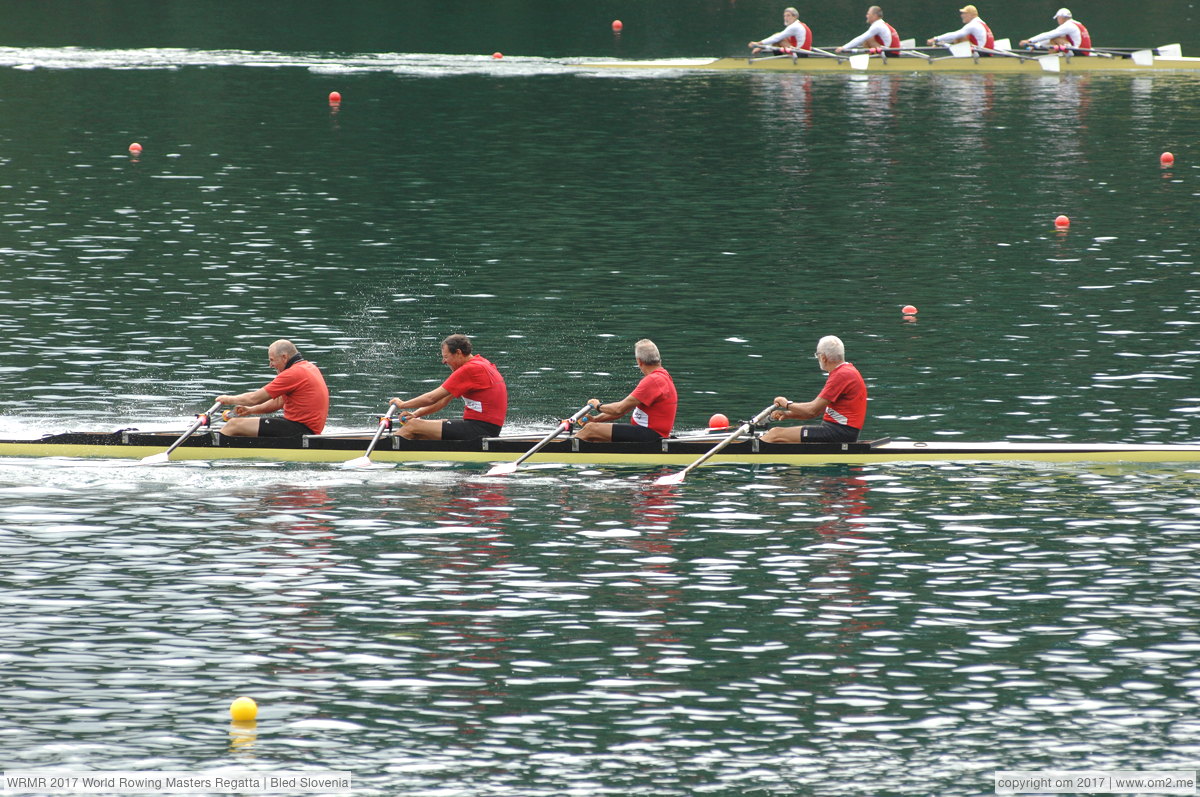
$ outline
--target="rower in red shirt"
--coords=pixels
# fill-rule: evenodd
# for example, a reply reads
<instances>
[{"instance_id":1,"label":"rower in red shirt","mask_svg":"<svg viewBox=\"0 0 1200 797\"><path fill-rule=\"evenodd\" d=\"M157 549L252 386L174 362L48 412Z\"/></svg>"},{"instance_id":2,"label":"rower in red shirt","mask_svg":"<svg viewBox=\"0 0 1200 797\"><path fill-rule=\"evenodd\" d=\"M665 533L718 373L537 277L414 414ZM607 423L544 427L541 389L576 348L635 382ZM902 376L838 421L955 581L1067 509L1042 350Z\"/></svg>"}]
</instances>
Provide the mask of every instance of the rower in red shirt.
<instances>
[{"instance_id":1,"label":"rower in red shirt","mask_svg":"<svg viewBox=\"0 0 1200 797\"><path fill-rule=\"evenodd\" d=\"M853 442L857 440L866 418L867 402L867 390L864 380L854 365L846 361L844 346L839 338L831 335L819 339L815 355L822 370L828 372L825 386L815 399L809 402L793 402L782 396L776 397L774 403L780 408L771 415L773 420L823 418L819 424L772 428L761 438L763 442L774 443L819 442Z\"/></svg>"},{"instance_id":2,"label":"rower in red shirt","mask_svg":"<svg viewBox=\"0 0 1200 797\"><path fill-rule=\"evenodd\" d=\"M452 373L438 388L411 399L391 398L390 403L402 411L415 410L400 413L401 426L398 435L410 439L455 440L472 440L499 435L507 414L507 385L494 364L480 355L473 354L471 341L466 335L453 334L441 343L442 362L450 368ZM440 411L455 397L462 398L465 406L462 419L431 420L424 417Z\"/></svg>"},{"instance_id":3,"label":"rower in red shirt","mask_svg":"<svg viewBox=\"0 0 1200 797\"><path fill-rule=\"evenodd\" d=\"M329 408L329 392L319 368L302 357L292 342L281 339L271 344L268 349L269 364L278 374L272 382L257 390L237 395L220 395L215 400L223 405L234 405L234 416L220 430L223 435L234 437L291 437L321 433L325 426ZM252 418L247 416L273 413L283 409L283 417Z\"/></svg>"},{"instance_id":4,"label":"rower in red shirt","mask_svg":"<svg viewBox=\"0 0 1200 797\"><path fill-rule=\"evenodd\" d=\"M635 359L643 377L633 392L619 402L604 404L594 398L588 401L599 413L577 431L576 439L593 442L616 442L657 441L671 435L678 405L677 393L671 376L661 364L661 355L656 345L648 338L635 343ZM632 411L631 423L610 423Z\"/></svg>"}]
</instances>

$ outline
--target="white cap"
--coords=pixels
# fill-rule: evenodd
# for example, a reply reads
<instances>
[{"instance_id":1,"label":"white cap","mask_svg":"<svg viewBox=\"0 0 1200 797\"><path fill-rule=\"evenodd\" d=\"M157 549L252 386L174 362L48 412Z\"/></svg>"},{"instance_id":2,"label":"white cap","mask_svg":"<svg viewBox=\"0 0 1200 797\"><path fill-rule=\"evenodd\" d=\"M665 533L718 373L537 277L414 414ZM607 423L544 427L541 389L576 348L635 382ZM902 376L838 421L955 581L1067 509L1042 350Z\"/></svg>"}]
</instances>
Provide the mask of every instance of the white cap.
<instances>
[{"instance_id":1,"label":"white cap","mask_svg":"<svg viewBox=\"0 0 1200 797\"><path fill-rule=\"evenodd\" d=\"M1071 18L1072 16L1071 11L1065 7L1059 9L1053 16L1054 19L1061 17Z\"/></svg>"}]
</instances>

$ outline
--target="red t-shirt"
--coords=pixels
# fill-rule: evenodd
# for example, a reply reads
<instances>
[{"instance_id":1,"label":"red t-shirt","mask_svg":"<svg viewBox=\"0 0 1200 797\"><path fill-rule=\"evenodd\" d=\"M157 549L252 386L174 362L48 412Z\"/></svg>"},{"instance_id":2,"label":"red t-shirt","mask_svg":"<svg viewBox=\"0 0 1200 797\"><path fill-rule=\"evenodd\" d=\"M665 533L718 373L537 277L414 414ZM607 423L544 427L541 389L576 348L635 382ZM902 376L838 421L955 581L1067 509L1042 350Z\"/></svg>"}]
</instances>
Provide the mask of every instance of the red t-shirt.
<instances>
[{"instance_id":1,"label":"red t-shirt","mask_svg":"<svg viewBox=\"0 0 1200 797\"><path fill-rule=\"evenodd\" d=\"M829 403L825 410L823 420L829 422L862 430L865 421L867 405L867 388L861 375L854 365L848 362L843 362L830 372L825 385L817 397L826 399Z\"/></svg>"},{"instance_id":2,"label":"red t-shirt","mask_svg":"<svg viewBox=\"0 0 1200 797\"><path fill-rule=\"evenodd\" d=\"M285 419L303 424L317 434L321 433L325 427L329 406L329 393L324 379L318 367L311 362L302 360L295 363L278 374L264 389L273 399L283 395L283 414Z\"/></svg>"},{"instance_id":3,"label":"red t-shirt","mask_svg":"<svg viewBox=\"0 0 1200 797\"><path fill-rule=\"evenodd\" d=\"M504 379L492 363L480 355L474 355L467 362L456 370L443 382L442 387L455 396L463 399L465 405L463 419L478 420L501 426L505 423L507 408L507 389Z\"/></svg>"},{"instance_id":4,"label":"red t-shirt","mask_svg":"<svg viewBox=\"0 0 1200 797\"><path fill-rule=\"evenodd\" d=\"M678 404L677 393L671 377L664 367L660 367L644 376L631 395L640 403L631 414L632 424L652 429L663 437L669 437L672 431Z\"/></svg>"}]
</instances>

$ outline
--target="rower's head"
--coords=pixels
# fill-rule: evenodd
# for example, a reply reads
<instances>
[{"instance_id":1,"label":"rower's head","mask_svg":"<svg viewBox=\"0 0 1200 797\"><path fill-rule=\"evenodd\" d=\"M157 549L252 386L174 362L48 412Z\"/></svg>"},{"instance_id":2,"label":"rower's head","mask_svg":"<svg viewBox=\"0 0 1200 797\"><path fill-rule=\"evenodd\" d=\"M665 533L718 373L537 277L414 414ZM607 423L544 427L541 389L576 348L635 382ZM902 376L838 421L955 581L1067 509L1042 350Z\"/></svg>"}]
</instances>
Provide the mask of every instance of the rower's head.
<instances>
[{"instance_id":1,"label":"rower's head","mask_svg":"<svg viewBox=\"0 0 1200 797\"><path fill-rule=\"evenodd\" d=\"M661 355L656 345L650 339L641 339L635 345L635 357L639 366L644 366L650 369L658 368L661 364Z\"/></svg>"},{"instance_id":2,"label":"rower's head","mask_svg":"<svg viewBox=\"0 0 1200 797\"><path fill-rule=\"evenodd\" d=\"M972 4L969 4L959 9L959 12L965 22L969 21L979 16L976 6Z\"/></svg>"},{"instance_id":3,"label":"rower's head","mask_svg":"<svg viewBox=\"0 0 1200 797\"><path fill-rule=\"evenodd\" d=\"M818 361L822 370L830 371L845 360L845 350L843 342L837 336L829 335L821 338L818 342L814 356Z\"/></svg>"},{"instance_id":4,"label":"rower's head","mask_svg":"<svg viewBox=\"0 0 1200 797\"><path fill-rule=\"evenodd\" d=\"M793 7L788 7L783 12L785 23L790 24L798 20L799 16L798 10Z\"/></svg>"},{"instance_id":5,"label":"rower's head","mask_svg":"<svg viewBox=\"0 0 1200 797\"><path fill-rule=\"evenodd\" d=\"M284 339L280 339L269 345L268 352L268 357L269 363L273 369L279 372L283 371L286 367L291 358L299 353L296 347L291 341Z\"/></svg>"},{"instance_id":6,"label":"rower's head","mask_svg":"<svg viewBox=\"0 0 1200 797\"><path fill-rule=\"evenodd\" d=\"M1054 18L1060 25L1065 23L1068 20L1072 18L1072 14L1070 10L1065 7L1061 8L1055 13Z\"/></svg>"},{"instance_id":7,"label":"rower's head","mask_svg":"<svg viewBox=\"0 0 1200 797\"><path fill-rule=\"evenodd\" d=\"M453 372L472 358L472 347L470 339L464 334L452 334L443 340L441 346L442 362L450 367Z\"/></svg>"},{"instance_id":8,"label":"rower's head","mask_svg":"<svg viewBox=\"0 0 1200 797\"><path fill-rule=\"evenodd\" d=\"M880 6L874 5L869 7L866 13L866 19L868 23L873 23L883 18L882 10Z\"/></svg>"}]
</instances>

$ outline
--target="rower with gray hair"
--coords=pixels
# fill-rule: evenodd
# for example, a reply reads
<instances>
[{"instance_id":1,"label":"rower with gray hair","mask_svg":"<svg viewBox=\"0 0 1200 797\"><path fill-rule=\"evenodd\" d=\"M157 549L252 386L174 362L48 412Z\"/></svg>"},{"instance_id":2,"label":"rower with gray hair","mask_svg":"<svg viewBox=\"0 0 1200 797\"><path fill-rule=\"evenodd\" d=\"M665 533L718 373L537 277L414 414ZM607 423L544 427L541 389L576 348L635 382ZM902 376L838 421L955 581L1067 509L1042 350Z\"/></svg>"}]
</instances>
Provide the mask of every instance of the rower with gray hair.
<instances>
[{"instance_id":1,"label":"rower with gray hair","mask_svg":"<svg viewBox=\"0 0 1200 797\"><path fill-rule=\"evenodd\" d=\"M325 426L329 409L329 392L322 373L316 365L306 360L291 341L281 338L268 346L268 362L278 374L271 382L259 389L236 395L220 395L215 400L222 405L234 405L233 416L221 429L221 434L232 437L295 437L321 433ZM258 415L267 415L283 409L283 417L248 417Z\"/></svg>"},{"instance_id":2,"label":"rower with gray hair","mask_svg":"<svg viewBox=\"0 0 1200 797\"><path fill-rule=\"evenodd\" d=\"M1092 41L1087 28L1080 22L1073 18L1072 12L1064 7L1055 12L1054 19L1058 26L1051 30L1036 35L1020 42L1020 46L1044 47L1063 46L1075 49L1092 50Z\"/></svg>"},{"instance_id":3,"label":"rower with gray hair","mask_svg":"<svg viewBox=\"0 0 1200 797\"><path fill-rule=\"evenodd\" d=\"M661 356L657 347L650 339L641 339L634 346L636 364L644 376L632 392L619 402L604 404L594 397L588 401L598 413L576 432L577 439L593 442L617 442L656 441L671 435L678 405L677 393L671 376L662 365ZM631 423L611 423L632 411Z\"/></svg>"},{"instance_id":4,"label":"rower with gray hair","mask_svg":"<svg viewBox=\"0 0 1200 797\"><path fill-rule=\"evenodd\" d=\"M802 51L795 54L801 57L807 57L807 51L811 50L813 39L811 29L799 20L799 14L797 8L789 7L784 10L783 15L785 26L783 30L759 41L752 41L748 43L752 54L756 54L764 50L781 50L785 52Z\"/></svg>"},{"instance_id":5,"label":"rower with gray hair","mask_svg":"<svg viewBox=\"0 0 1200 797\"><path fill-rule=\"evenodd\" d=\"M825 386L815 399L808 402L793 402L782 396L776 397L773 402L778 408L771 416L773 420L792 419L810 420L821 416L821 423L789 427L774 427L761 437L763 442L773 443L824 442L853 442L857 440L866 418L867 402L867 390L864 380L855 366L845 360L844 343L837 336L829 335L819 339L814 356L822 370L828 372Z\"/></svg>"}]
</instances>

